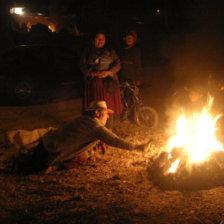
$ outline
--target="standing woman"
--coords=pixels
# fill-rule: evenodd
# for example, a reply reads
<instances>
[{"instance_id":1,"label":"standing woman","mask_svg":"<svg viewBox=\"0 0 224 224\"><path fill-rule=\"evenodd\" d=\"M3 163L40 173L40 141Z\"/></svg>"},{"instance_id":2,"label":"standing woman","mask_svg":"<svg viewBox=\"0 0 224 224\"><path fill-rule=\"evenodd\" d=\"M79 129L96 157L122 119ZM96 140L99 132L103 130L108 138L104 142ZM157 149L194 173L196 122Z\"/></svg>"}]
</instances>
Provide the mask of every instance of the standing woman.
<instances>
[{"instance_id":1,"label":"standing woman","mask_svg":"<svg viewBox=\"0 0 224 224\"><path fill-rule=\"evenodd\" d=\"M84 103L83 108L85 111L88 107L90 102L94 100L98 101L103 100L107 102L108 107L114 111L114 115L120 115L122 111L122 106L120 92L119 83L117 73L120 69L120 60L116 53L113 49L106 46L106 35L102 32L98 32L95 36L92 45L84 50L81 59L80 68L84 76L84 83L85 81L84 90Z\"/></svg>"}]
</instances>

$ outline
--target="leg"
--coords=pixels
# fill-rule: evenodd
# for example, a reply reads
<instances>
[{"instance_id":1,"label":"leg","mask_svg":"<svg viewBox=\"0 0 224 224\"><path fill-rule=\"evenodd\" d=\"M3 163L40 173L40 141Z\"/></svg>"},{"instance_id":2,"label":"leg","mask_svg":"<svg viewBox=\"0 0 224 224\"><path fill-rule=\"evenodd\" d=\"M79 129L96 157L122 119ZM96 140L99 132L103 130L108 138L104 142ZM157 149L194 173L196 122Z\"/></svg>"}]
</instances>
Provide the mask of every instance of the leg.
<instances>
[{"instance_id":1,"label":"leg","mask_svg":"<svg viewBox=\"0 0 224 224\"><path fill-rule=\"evenodd\" d=\"M69 169L76 168L80 166L81 165L85 165L88 159L90 158L91 154L91 150L96 146L99 141L100 140L96 140L86 145L79 150L68 157L67 158L66 160L62 161L53 161L50 166L49 166L45 172L46 173L50 173L59 169L64 169L62 168Z\"/></svg>"}]
</instances>

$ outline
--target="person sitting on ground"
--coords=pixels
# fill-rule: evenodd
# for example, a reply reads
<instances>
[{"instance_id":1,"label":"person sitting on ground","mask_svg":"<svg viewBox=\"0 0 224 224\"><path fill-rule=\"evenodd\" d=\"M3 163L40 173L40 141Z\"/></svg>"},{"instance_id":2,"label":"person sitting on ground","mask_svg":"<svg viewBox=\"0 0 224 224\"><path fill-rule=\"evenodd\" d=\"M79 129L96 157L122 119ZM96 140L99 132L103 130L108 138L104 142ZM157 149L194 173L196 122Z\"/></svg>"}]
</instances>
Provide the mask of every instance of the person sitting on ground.
<instances>
[{"instance_id":1,"label":"person sitting on ground","mask_svg":"<svg viewBox=\"0 0 224 224\"><path fill-rule=\"evenodd\" d=\"M46 174L47 173L60 169L67 168L73 168L77 166L77 161L81 162L87 161L88 157L88 151L94 148L99 140L100 140L111 146L129 150L147 151L150 143L150 141L144 144L135 144L131 142L125 140L119 137L106 127L105 126L110 113L113 113L113 111L107 108L107 105L105 101L92 101L89 107L82 116L73 120L56 130L51 130L44 135L41 139L39 145L34 149L34 153L32 157L31 162L33 168L33 172L39 172L45 170Z\"/></svg>"}]
</instances>

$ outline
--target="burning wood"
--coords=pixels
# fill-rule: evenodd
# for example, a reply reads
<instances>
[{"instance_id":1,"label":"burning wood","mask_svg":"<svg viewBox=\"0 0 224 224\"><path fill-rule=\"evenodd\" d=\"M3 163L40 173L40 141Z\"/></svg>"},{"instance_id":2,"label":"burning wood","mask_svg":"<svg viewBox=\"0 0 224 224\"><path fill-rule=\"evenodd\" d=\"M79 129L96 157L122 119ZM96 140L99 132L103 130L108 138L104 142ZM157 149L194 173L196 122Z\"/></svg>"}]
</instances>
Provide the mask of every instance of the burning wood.
<instances>
[{"instance_id":1,"label":"burning wood","mask_svg":"<svg viewBox=\"0 0 224 224\"><path fill-rule=\"evenodd\" d=\"M186 163L186 167L191 170L192 164L199 163L210 160L210 157L214 151L224 151L221 142L218 141L215 134L217 129L216 127L216 123L220 116L221 115L217 115L214 119L210 113L210 109L212 105L213 99L210 97L207 107L204 107L201 112L194 112L188 116L183 113L182 115L178 117L176 124L176 132L175 136L170 138L167 145L168 151L170 152L170 156L176 163L176 159L182 159L178 157L183 153L185 158L187 158Z\"/></svg>"},{"instance_id":2,"label":"burning wood","mask_svg":"<svg viewBox=\"0 0 224 224\"><path fill-rule=\"evenodd\" d=\"M207 106L203 108L200 112L193 112L187 115L184 113L179 116L176 122L176 129L174 135L170 137L166 146L167 152L163 151L154 159L151 171L160 179L177 181L177 179L182 180L191 177L198 179L198 175L202 177L208 176L215 170L219 170L224 168L224 150L220 141L217 140L216 133L217 128L216 123L220 116L220 115L213 117L210 112L213 100L210 98Z\"/></svg>"}]
</instances>

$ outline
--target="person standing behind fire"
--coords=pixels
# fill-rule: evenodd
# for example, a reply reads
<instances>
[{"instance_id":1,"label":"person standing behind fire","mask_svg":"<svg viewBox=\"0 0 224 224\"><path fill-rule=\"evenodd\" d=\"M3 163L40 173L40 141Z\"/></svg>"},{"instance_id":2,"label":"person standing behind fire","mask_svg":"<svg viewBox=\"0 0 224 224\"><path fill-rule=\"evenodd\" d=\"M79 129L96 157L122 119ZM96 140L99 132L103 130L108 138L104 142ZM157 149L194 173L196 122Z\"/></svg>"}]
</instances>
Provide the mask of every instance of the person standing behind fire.
<instances>
[{"instance_id":1,"label":"person standing behind fire","mask_svg":"<svg viewBox=\"0 0 224 224\"><path fill-rule=\"evenodd\" d=\"M142 69L141 54L140 47L139 49L136 45L137 37L137 32L133 30L131 30L126 34L124 47L120 50L121 69L119 73L119 80L123 83L127 82L131 84L134 84L138 86L140 85L142 77ZM129 88L125 88L122 93L128 104L129 105L133 104L132 103L132 92L130 92ZM128 108L124 106L124 108L120 118L122 119L120 120L125 120L127 116L130 116L132 120L133 118L133 111L128 115L128 109Z\"/></svg>"},{"instance_id":2,"label":"person standing behind fire","mask_svg":"<svg viewBox=\"0 0 224 224\"><path fill-rule=\"evenodd\" d=\"M134 30L128 31L125 37L125 42L124 46L121 50L119 55L121 62L121 69L119 73L119 78L121 82L127 81L131 82L135 82L139 85L141 80L142 72L141 52L139 46L138 48L136 44L137 40L137 32Z\"/></svg>"},{"instance_id":3,"label":"person standing behind fire","mask_svg":"<svg viewBox=\"0 0 224 224\"><path fill-rule=\"evenodd\" d=\"M114 115L120 115L122 111L121 94L120 96L119 81L116 73L120 70L120 60L117 54L114 49L108 47L106 43L106 34L103 32L98 32L94 37L93 42L91 46L86 48L83 52L80 63L80 68L83 74L84 80L84 91L83 110L85 111L88 107L90 102L94 100L96 101L101 100L105 100L109 108L110 108L114 111ZM105 87L105 83L108 79L113 82L112 88L112 92ZM113 116L110 117L106 126L110 128L112 126Z\"/></svg>"}]
</instances>

